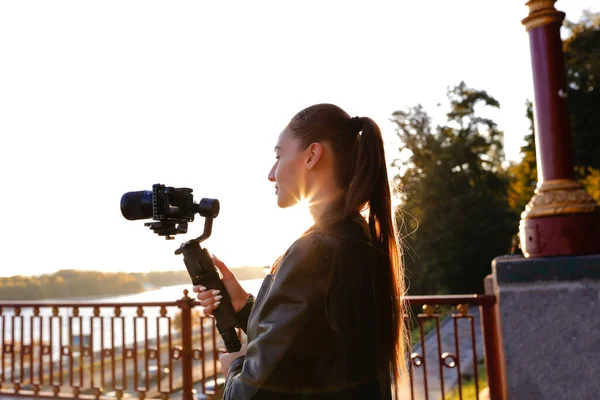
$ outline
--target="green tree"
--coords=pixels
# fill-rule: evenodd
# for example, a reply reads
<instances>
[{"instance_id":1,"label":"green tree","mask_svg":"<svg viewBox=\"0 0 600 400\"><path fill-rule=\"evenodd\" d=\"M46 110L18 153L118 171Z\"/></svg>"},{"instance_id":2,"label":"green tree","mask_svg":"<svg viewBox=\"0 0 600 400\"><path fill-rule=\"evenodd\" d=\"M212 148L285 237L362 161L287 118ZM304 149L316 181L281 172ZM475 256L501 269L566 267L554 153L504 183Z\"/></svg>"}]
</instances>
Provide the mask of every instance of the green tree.
<instances>
[{"instance_id":1,"label":"green tree","mask_svg":"<svg viewBox=\"0 0 600 400\"><path fill-rule=\"evenodd\" d=\"M565 26L568 30L569 34L563 45L567 75L568 91L568 102L574 160L576 176L592 196L598 201L598 195L600 188L600 134L600 13L592 13L586 10L578 23L566 21Z\"/></svg>"},{"instance_id":2,"label":"green tree","mask_svg":"<svg viewBox=\"0 0 600 400\"><path fill-rule=\"evenodd\" d=\"M533 106L530 100L526 100L526 116L530 123L529 133L524 137L526 144L519 149L522 156L521 162L512 164L508 169L508 173L510 177L509 194L509 205L517 212L523 211L525 207L532 197L538 180L537 173L535 139L535 131L533 115Z\"/></svg>"},{"instance_id":3,"label":"green tree","mask_svg":"<svg viewBox=\"0 0 600 400\"><path fill-rule=\"evenodd\" d=\"M392 120L397 126L397 133L403 144L402 152L410 154L405 160L395 160L394 165L400 168L399 183L403 204L398 223L403 234L409 293L414 294L482 292L483 279L489 272L492 259L508 250L511 237L516 230L516 217L509 207L507 194L508 180L502 168L503 154L502 133L492 119L482 116L478 106L498 108L499 102L484 91L469 88L462 82L448 91L450 106L446 125L433 128L431 118L420 105L404 111L397 111L392 114Z\"/></svg>"},{"instance_id":4,"label":"green tree","mask_svg":"<svg viewBox=\"0 0 600 400\"><path fill-rule=\"evenodd\" d=\"M569 33L563 44L567 76L568 92L568 104L575 166L578 167L578 176L581 178L589 173L588 167L595 169L600 169L600 48L600 13L592 13L586 10L578 23L566 21L565 26Z\"/></svg>"}]
</instances>

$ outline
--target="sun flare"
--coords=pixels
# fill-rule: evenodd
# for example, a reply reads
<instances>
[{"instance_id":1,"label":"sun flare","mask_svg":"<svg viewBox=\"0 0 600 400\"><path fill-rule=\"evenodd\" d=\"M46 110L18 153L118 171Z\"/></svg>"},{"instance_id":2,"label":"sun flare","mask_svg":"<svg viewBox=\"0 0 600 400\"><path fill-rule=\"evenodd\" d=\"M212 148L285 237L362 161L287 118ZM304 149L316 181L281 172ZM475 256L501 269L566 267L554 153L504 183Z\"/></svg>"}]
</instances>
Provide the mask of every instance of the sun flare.
<instances>
[{"instance_id":1,"label":"sun flare","mask_svg":"<svg viewBox=\"0 0 600 400\"><path fill-rule=\"evenodd\" d=\"M309 212L310 200L307 198L301 198L298 202L296 206L297 207L304 210L304 211Z\"/></svg>"},{"instance_id":2,"label":"sun flare","mask_svg":"<svg viewBox=\"0 0 600 400\"><path fill-rule=\"evenodd\" d=\"M301 229L307 229L315 223L310 212L310 200L307 198L301 198L295 206L290 209L292 216L294 225Z\"/></svg>"}]
</instances>

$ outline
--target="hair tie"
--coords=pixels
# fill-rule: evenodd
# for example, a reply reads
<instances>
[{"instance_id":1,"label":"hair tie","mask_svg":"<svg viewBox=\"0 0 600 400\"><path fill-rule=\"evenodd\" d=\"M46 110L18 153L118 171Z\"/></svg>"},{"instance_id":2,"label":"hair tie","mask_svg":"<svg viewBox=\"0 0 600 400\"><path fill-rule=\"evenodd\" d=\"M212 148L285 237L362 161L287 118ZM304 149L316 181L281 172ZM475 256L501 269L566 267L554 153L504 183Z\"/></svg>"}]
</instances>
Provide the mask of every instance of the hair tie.
<instances>
[{"instance_id":1,"label":"hair tie","mask_svg":"<svg viewBox=\"0 0 600 400\"><path fill-rule=\"evenodd\" d=\"M356 116L352 118L351 119L351 126L353 131L357 133L361 131L363 127L363 123L361 119L361 117Z\"/></svg>"}]
</instances>

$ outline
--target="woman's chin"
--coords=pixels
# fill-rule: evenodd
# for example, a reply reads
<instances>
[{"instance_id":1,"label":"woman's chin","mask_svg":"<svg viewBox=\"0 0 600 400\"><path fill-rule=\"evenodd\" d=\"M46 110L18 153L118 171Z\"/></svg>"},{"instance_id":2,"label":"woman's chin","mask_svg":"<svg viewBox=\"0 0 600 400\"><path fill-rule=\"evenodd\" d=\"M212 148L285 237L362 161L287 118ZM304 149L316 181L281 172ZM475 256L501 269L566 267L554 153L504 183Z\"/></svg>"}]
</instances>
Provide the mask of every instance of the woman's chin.
<instances>
[{"instance_id":1,"label":"woman's chin","mask_svg":"<svg viewBox=\"0 0 600 400\"><path fill-rule=\"evenodd\" d=\"M287 208L292 206L298 202L296 202L278 195L277 200L277 204L279 208Z\"/></svg>"}]
</instances>

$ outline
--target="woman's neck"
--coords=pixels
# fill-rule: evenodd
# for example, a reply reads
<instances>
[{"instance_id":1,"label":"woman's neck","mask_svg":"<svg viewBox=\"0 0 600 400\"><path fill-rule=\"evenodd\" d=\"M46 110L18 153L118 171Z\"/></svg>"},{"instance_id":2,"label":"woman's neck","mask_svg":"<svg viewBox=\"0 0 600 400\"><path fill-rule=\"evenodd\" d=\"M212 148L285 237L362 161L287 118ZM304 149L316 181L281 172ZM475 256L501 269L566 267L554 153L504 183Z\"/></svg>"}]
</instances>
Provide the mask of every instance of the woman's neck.
<instances>
[{"instance_id":1,"label":"woman's neck","mask_svg":"<svg viewBox=\"0 0 600 400\"><path fill-rule=\"evenodd\" d=\"M324 215L329 213L329 211L338 207L342 201L341 192L334 193L333 191L321 196L315 196L310 202L309 206L309 210L315 222L319 221Z\"/></svg>"}]
</instances>

